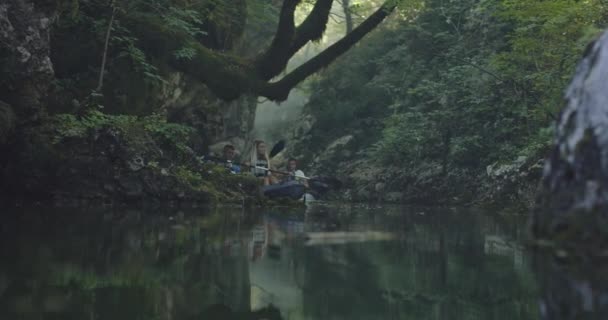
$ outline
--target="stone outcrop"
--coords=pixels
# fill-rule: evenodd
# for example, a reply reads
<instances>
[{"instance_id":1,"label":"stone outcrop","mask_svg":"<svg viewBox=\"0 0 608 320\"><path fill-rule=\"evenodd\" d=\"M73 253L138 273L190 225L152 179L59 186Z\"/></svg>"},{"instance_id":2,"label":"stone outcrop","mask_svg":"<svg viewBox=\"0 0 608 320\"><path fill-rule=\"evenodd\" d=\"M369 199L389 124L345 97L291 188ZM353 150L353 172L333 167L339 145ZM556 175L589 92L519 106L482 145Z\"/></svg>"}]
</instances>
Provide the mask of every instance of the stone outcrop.
<instances>
[{"instance_id":1,"label":"stone outcrop","mask_svg":"<svg viewBox=\"0 0 608 320\"><path fill-rule=\"evenodd\" d=\"M0 72L2 76L0 80L0 100L11 106L18 122L23 123L37 120L44 113L43 102L54 74L53 66L50 60L50 36L51 26L56 17L56 11L57 1L47 0L48 1L8 0L0 3ZM7 130L0 130L0 134L5 132Z\"/></svg>"},{"instance_id":2,"label":"stone outcrop","mask_svg":"<svg viewBox=\"0 0 608 320\"><path fill-rule=\"evenodd\" d=\"M555 145L545 165L539 198L531 217L531 229L538 251L535 266L540 283L540 314L542 319L560 320L579 319L605 319L608 314L608 284L605 279L606 246L608 242L608 31L587 48L586 52L566 93L567 104L561 113L558 121Z\"/></svg>"},{"instance_id":3,"label":"stone outcrop","mask_svg":"<svg viewBox=\"0 0 608 320\"><path fill-rule=\"evenodd\" d=\"M142 131L123 131L107 126L101 126L82 135L56 140L58 129L53 114L61 113L84 114L85 104L99 74L97 68L101 52L92 30L80 25L78 30L62 29L65 24L55 23L63 1L57 0L9 0L0 2L0 128L0 195L15 199L66 200L75 199L102 200L112 202L152 201L207 202L214 199L241 199L243 195L250 195L257 189L246 180L226 175L193 160L195 156L205 153L209 146L220 141L237 141L244 147L253 126L256 98L243 97L227 103L218 98L201 82L169 68L158 68L164 81L152 86L139 74L117 59L107 70L104 91L98 102L106 113L145 115L153 113L166 114L169 120L192 126L196 131L188 139L189 155ZM110 58L118 56L118 52L110 52ZM68 14L61 16L70 19Z\"/></svg>"},{"instance_id":4,"label":"stone outcrop","mask_svg":"<svg viewBox=\"0 0 608 320\"><path fill-rule=\"evenodd\" d=\"M515 204L520 204L514 209L527 210L533 207L536 199L539 179L542 175L543 159L545 150L539 150L539 152L527 157L521 156L513 161L506 163L494 163L486 168L486 174L480 179L484 182L481 188L480 196L477 202L484 204L490 204L495 207L513 206Z\"/></svg>"},{"instance_id":5,"label":"stone outcrop","mask_svg":"<svg viewBox=\"0 0 608 320\"><path fill-rule=\"evenodd\" d=\"M561 113L557 125L556 144L545 165L540 197L532 218L532 230L535 237L590 242L596 245L606 244L608 239L608 219L608 57L608 33L604 33L599 39L589 46L566 93L567 105Z\"/></svg>"}]
</instances>

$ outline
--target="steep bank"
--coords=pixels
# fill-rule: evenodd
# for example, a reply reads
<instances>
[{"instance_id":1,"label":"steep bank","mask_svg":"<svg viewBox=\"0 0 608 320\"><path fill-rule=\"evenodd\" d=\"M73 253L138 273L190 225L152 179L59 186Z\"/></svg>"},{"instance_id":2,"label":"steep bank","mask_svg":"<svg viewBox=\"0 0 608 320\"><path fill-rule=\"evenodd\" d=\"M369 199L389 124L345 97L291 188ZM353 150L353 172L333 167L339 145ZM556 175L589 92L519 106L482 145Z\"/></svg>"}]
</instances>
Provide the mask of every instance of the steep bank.
<instances>
[{"instance_id":1,"label":"steep bank","mask_svg":"<svg viewBox=\"0 0 608 320\"><path fill-rule=\"evenodd\" d=\"M227 141L243 147L252 129L256 104L254 98L246 96L227 102L215 96L205 84L168 66L165 61L150 58L139 47L138 40L119 18L112 20L110 7L104 1L54 1L10 0L0 4L0 88L0 191L4 200L11 202L93 200L108 202L133 202L148 201L206 203L216 201L241 201L243 196L257 196L256 186L247 178L228 175L223 170L200 163L196 156L204 154L217 143ZM224 23L208 35L223 34L222 43L212 44L218 48L231 48L243 30ZM108 26L112 27L107 47L104 52L104 40ZM105 70L100 70L101 56L107 58ZM99 74L103 73L104 86L98 85Z\"/></svg>"},{"instance_id":2,"label":"steep bank","mask_svg":"<svg viewBox=\"0 0 608 320\"><path fill-rule=\"evenodd\" d=\"M244 197L257 195L257 181L250 177L230 174L224 168L202 162L188 145L192 144L190 137L194 130L190 127L169 123L157 116L139 118L131 116L110 116L97 112L90 112L80 119L70 115L53 116L40 126L29 127L16 142L18 146L11 150L11 158L20 160L5 163L2 195L13 202L27 203L32 200L58 204L101 202L110 204L129 203L170 203L188 206L214 202L242 203Z\"/></svg>"}]
</instances>

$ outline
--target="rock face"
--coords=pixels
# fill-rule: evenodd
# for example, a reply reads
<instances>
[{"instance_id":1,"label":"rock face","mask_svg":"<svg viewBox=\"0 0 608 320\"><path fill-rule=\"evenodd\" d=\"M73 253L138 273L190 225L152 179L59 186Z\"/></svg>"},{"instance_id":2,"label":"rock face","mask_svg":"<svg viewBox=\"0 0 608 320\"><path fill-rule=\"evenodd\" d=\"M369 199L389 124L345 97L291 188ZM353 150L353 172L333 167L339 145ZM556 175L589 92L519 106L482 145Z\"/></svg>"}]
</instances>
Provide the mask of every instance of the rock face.
<instances>
[{"instance_id":1,"label":"rock face","mask_svg":"<svg viewBox=\"0 0 608 320\"><path fill-rule=\"evenodd\" d=\"M542 152L536 153L532 156L528 157L521 156L509 163L500 164L496 163L491 165L486 168L486 174L481 181L484 181L478 202L485 204L491 204L498 207L508 206L514 204L522 204L514 209L519 209L528 210L534 206L536 198L538 186L538 182L541 177L545 154L543 149Z\"/></svg>"},{"instance_id":2,"label":"rock face","mask_svg":"<svg viewBox=\"0 0 608 320\"><path fill-rule=\"evenodd\" d=\"M215 97L205 85L167 67L158 68L163 80L161 84L152 85L143 81L142 76L119 59L118 48L111 48L109 56L115 59L108 65L101 103L106 114L129 114L141 116L153 113L167 115L169 120L192 126L197 131L189 137L187 144L190 154L166 145L148 133L116 130L110 127L99 127L86 134L56 141L55 136L61 128L49 123L55 119L55 114L80 114L84 111L83 104L97 83L99 58L101 51L93 26L77 25L76 29L69 29L72 24L57 22L58 12L69 2L61 0L2 0L0 4L0 152L0 196L13 194L24 199L101 199L118 202L141 200L208 202L212 198L238 198L252 190L241 189L248 182L223 176L221 172L210 174L208 169L193 161L195 154L203 154L211 145L220 141L228 141L243 149L254 122L256 98L244 97L231 102L225 102Z\"/></svg>"},{"instance_id":3,"label":"rock face","mask_svg":"<svg viewBox=\"0 0 608 320\"><path fill-rule=\"evenodd\" d=\"M19 140L20 147L14 157L21 159L19 163L11 162L5 167L2 195L13 201L28 203L32 199L43 202L60 205L103 201L107 203L175 203L198 204L220 201L241 201L244 196L252 195L257 189L257 180L243 176L229 174L225 168L206 164L197 159L194 153L184 145L178 146L165 140L135 123L129 127L107 126L88 130L83 134L57 135L56 125L31 128Z\"/></svg>"},{"instance_id":4,"label":"rock face","mask_svg":"<svg viewBox=\"0 0 608 320\"><path fill-rule=\"evenodd\" d=\"M548 250L539 249L535 265L540 282L541 294L540 311L542 319L560 320L579 319L605 319L608 315L608 284L605 277L606 247L608 243L608 83L608 31L589 46L566 93L567 104L560 116L557 127L556 144L545 165L539 199L531 217L532 235L538 239L546 240L538 243L549 243Z\"/></svg>"},{"instance_id":5,"label":"rock face","mask_svg":"<svg viewBox=\"0 0 608 320\"><path fill-rule=\"evenodd\" d=\"M532 218L532 230L535 237L544 238L568 237L572 240L606 244L608 239L607 229L608 225L608 80L608 33L604 33L599 39L589 46L578 67L574 78L566 92L567 105L561 114L557 125L556 144L544 168L541 195Z\"/></svg>"},{"instance_id":6,"label":"rock face","mask_svg":"<svg viewBox=\"0 0 608 320\"><path fill-rule=\"evenodd\" d=\"M0 72L2 76L0 80L0 99L11 106L19 122L26 122L38 119L43 111L42 102L47 92L48 87L54 75L53 67L49 58L50 50L50 38L51 25L56 17L56 1L49 0L45 1L7 0L0 3Z\"/></svg>"}]
</instances>

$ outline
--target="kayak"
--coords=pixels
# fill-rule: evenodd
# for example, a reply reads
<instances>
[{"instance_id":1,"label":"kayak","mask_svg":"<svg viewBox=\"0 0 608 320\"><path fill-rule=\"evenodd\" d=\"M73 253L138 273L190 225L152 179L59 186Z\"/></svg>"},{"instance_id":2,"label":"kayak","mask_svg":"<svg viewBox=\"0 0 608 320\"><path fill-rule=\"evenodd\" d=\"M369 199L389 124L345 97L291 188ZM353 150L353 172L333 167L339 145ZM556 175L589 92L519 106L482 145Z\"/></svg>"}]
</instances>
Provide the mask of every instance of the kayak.
<instances>
[{"instance_id":1,"label":"kayak","mask_svg":"<svg viewBox=\"0 0 608 320\"><path fill-rule=\"evenodd\" d=\"M302 198L306 192L306 187L298 182L296 181L290 181L280 184L265 186L263 188L263 193L266 197L271 198L290 198L296 200Z\"/></svg>"}]
</instances>

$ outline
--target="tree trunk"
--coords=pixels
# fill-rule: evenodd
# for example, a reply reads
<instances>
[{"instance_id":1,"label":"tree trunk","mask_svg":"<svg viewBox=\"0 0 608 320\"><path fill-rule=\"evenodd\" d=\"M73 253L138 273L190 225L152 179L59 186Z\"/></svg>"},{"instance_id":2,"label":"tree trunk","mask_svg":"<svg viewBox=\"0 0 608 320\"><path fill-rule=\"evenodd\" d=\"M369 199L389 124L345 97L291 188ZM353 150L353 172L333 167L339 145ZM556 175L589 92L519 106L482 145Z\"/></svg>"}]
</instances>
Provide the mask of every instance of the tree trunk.
<instances>
[{"instance_id":1,"label":"tree trunk","mask_svg":"<svg viewBox=\"0 0 608 320\"><path fill-rule=\"evenodd\" d=\"M385 4L358 26L349 34L310 60L294 70L277 82L267 82L274 76L275 68L272 72L261 75L262 65L270 62L264 59L252 63L241 58L227 53L214 51L197 42L188 35L175 29L170 28L158 18L150 15L129 16L125 17L132 33L137 36L145 52L169 63L172 67L193 77L206 84L213 93L225 100L234 100L244 95L262 96L274 101L284 101L294 87L311 75L324 68L349 49L382 22L394 9L395 5ZM304 22L295 31L294 38L287 51L287 58L292 57L295 49L319 35L320 30L312 28L313 22ZM189 60L174 57L173 52L185 46L196 50L196 56ZM271 50L262 57L275 56L276 61L283 61L281 55ZM323 20L325 15L324 6L317 11L317 18ZM277 39L276 48L283 50L288 46Z\"/></svg>"},{"instance_id":2,"label":"tree trunk","mask_svg":"<svg viewBox=\"0 0 608 320\"><path fill-rule=\"evenodd\" d=\"M354 26L353 25L352 13L350 7L350 0L342 0L342 4L345 17L346 30L346 34L348 34L352 31Z\"/></svg>"},{"instance_id":3,"label":"tree trunk","mask_svg":"<svg viewBox=\"0 0 608 320\"><path fill-rule=\"evenodd\" d=\"M103 82L107 58L107 54L109 45L110 38L116 11L116 7L113 7L111 16L106 33L105 37L104 48L102 56L102 60L100 69L100 73L98 83L98 85L95 91L100 92L102 91L103 86Z\"/></svg>"}]
</instances>

